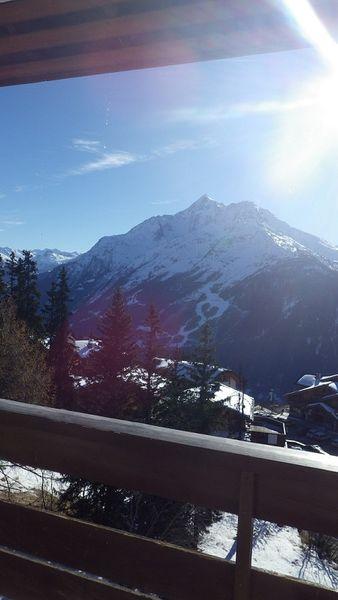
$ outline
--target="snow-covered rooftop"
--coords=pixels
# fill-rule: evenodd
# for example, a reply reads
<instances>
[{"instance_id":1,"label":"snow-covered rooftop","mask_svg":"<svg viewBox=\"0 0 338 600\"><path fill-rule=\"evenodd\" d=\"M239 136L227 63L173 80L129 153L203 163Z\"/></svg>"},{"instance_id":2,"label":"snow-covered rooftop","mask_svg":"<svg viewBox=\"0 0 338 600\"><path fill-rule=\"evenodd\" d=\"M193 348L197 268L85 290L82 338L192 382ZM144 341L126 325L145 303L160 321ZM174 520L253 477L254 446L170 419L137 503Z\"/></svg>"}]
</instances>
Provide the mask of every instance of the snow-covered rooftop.
<instances>
[{"instance_id":1,"label":"snow-covered rooftop","mask_svg":"<svg viewBox=\"0 0 338 600\"><path fill-rule=\"evenodd\" d=\"M297 384L303 387L303 391L310 388L317 387L327 387L331 390L336 393L338 392L338 375L325 376L321 377L311 374L304 374L297 382Z\"/></svg>"},{"instance_id":2,"label":"snow-covered rooftop","mask_svg":"<svg viewBox=\"0 0 338 600\"><path fill-rule=\"evenodd\" d=\"M319 382L313 385L309 385L308 387L303 387L302 389L291 392L285 395L288 397L292 397L295 396L302 395L304 394L305 396L311 391L319 389L325 392L325 390L329 390L332 394L336 394L338 391L338 387L336 383L332 382L325 382L319 381Z\"/></svg>"},{"instance_id":3,"label":"snow-covered rooftop","mask_svg":"<svg viewBox=\"0 0 338 600\"><path fill-rule=\"evenodd\" d=\"M192 380L192 372L194 368L194 364L189 361L182 360L178 362L177 370L179 376L183 378L188 380ZM157 370L167 370L174 365L174 360L170 359L157 357L155 358ZM217 367L210 364L210 368L214 371L211 377L216 380L220 375L228 373L233 373L231 370L223 367Z\"/></svg>"},{"instance_id":4,"label":"snow-covered rooftop","mask_svg":"<svg viewBox=\"0 0 338 600\"><path fill-rule=\"evenodd\" d=\"M304 374L297 382L297 384L304 387L310 387L315 385L316 381L316 376L311 374Z\"/></svg>"},{"instance_id":5,"label":"snow-covered rooftop","mask_svg":"<svg viewBox=\"0 0 338 600\"><path fill-rule=\"evenodd\" d=\"M225 405L232 409L243 413L247 418L253 419L254 407L254 398L250 396L232 388L222 383L219 387L219 389L215 394L213 400L218 401L223 401Z\"/></svg>"},{"instance_id":6,"label":"snow-covered rooftop","mask_svg":"<svg viewBox=\"0 0 338 600\"><path fill-rule=\"evenodd\" d=\"M254 398L224 384L220 384L219 388L214 394L213 398L210 399L213 401L218 401L223 403L227 407L232 410L239 412L245 415L248 419L253 419L254 407ZM197 388L191 388L186 391L199 393Z\"/></svg>"}]
</instances>

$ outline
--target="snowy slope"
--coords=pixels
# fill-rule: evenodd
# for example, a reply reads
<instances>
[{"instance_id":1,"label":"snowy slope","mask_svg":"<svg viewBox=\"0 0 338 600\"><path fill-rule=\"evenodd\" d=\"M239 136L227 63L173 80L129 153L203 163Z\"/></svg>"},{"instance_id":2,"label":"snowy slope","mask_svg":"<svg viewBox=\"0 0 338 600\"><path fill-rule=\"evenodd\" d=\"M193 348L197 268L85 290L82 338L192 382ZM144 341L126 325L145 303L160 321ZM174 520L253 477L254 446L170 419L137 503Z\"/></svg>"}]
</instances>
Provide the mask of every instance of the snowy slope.
<instances>
[{"instance_id":1,"label":"snowy slope","mask_svg":"<svg viewBox=\"0 0 338 600\"><path fill-rule=\"evenodd\" d=\"M269 212L249 202L225 205L212 200L207 196L203 196L187 209L176 214L152 217L123 235L104 237L86 253L78 257L68 268L75 292L82 299L96 299L102 296L106 287L122 279L126 289L134 290L133 303L140 303L135 288L147 281L165 281L186 274L198 280L198 295L193 294L192 299L196 300L196 314L203 320L203 305L209 305L219 317L228 307L219 291L265 268L287 259L298 257L314 257L333 268L338 264L338 249L315 237L292 228L276 218Z\"/></svg>"},{"instance_id":2,"label":"snowy slope","mask_svg":"<svg viewBox=\"0 0 338 600\"><path fill-rule=\"evenodd\" d=\"M62 251L55 249L35 249L31 251L34 259L36 262L40 273L49 272L57 266L64 264L80 255L76 252L68 252ZM8 260L11 253L13 250L17 258L21 256L20 250L18 250L6 247L2 247L4 248L0 248L0 254L5 262Z\"/></svg>"},{"instance_id":3,"label":"snowy slope","mask_svg":"<svg viewBox=\"0 0 338 600\"><path fill-rule=\"evenodd\" d=\"M146 280L158 278L165 280L179 274L188 273L199 273L201 282L207 282L210 278L210 273L217 273L217 280L224 285L229 285L247 276L268 265L291 256L313 254L323 259L338 263L338 248L331 246L315 237L292 228L275 218L269 211L259 208L252 203L246 202L225 206L212 200L207 196L203 196L187 209L176 214L153 217L142 223L123 235L104 237L90 250L78 258L72 265L73 278L81 281L81 285L92 282L92 277L101 285L128 272L128 288Z\"/></svg>"}]
</instances>

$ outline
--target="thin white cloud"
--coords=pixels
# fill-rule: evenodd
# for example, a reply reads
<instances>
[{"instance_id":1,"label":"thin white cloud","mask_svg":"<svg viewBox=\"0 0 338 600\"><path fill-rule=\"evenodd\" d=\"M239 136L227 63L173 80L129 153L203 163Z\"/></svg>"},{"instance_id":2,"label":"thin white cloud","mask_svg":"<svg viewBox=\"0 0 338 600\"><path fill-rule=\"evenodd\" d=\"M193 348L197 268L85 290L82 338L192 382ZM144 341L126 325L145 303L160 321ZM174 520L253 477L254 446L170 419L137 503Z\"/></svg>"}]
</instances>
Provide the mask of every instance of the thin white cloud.
<instances>
[{"instance_id":1,"label":"thin white cloud","mask_svg":"<svg viewBox=\"0 0 338 600\"><path fill-rule=\"evenodd\" d=\"M0 200L4 199L5 197L6 199L6 194L4 193L0 193Z\"/></svg>"},{"instance_id":2,"label":"thin white cloud","mask_svg":"<svg viewBox=\"0 0 338 600\"><path fill-rule=\"evenodd\" d=\"M24 191L26 187L27 186L21 185L16 185L14 189L15 194L16 193L20 193Z\"/></svg>"},{"instance_id":3,"label":"thin white cloud","mask_svg":"<svg viewBox=\"0 0 338 600\"><path fill-rule=\"evenodd\" d=\"M95 160L88 162L84 164L78 168L72 170L69 174L74 175L81 175L94 172L101 171L114 168L117 168L131 164L140 160L138 156L128 152L121 151L117 152L106 153L101 155Z\"/></svg>"},{"instance_id":4,"label":"thin white cloud","mask_svg":"<svg viewBox=\"0 0 338 600\"><path fill-rule=\"evenodd\" d=\"M171 155L181 151L196 150L200 149L215 146L215 141L208 138L204 138L202 139L186 139L178 140L172 143L157 149L152 152L152 157L161 157Z\"/></svg>"},{"instance_id":5,"label":"thin white cloud","mask_svg":"<svg viewBox=\"0 0 338 600\"><path fill-rule=\"evenodd\" d=\"M69 171L60 177L78 175L82 175L130 165L136 163L154 160L163 157L172 155L178 152L195 150L210 147L216 144L214 141L208 138L198 139L180 139L151 151L147 154L141 155L126 151L121 150L108 152L103 150L102 144L96 140L90 140L79 138L72 139L72 147L76 150L83 151L95 154L95 158Z\"/></svg>"},{"instance_id":6,"label":"thin white cloud","mask_svg":"<svg viewBox=\"0 0 338 600\"><path fill-rule=\"evenodd\" d=\"M17 226L24 225L25 223L24 221L20 220L15 220L9 219L11 220L5 220L1 221L2 226L3 225L10 226Z\"/></svg>"},{"instance_id":7,"label":"thin white cloud","mask_svg":"<svg viewBox=\"0 0 338 600\"><path fill-rule=\"evenodd\" d=\"M143 158L135 154L125 151L113 151L107 152L105 147L99 140L95 140L84 138L74 138L72 141L72 148L78 151L96 155L95 158L67 172L65 176L74 175L82 175L94 172L102 171L114 168L119 168L139 161Z\"/></svg>"},{"instance_id":8,"label":"thin white cloud","mask_svg":"<svg viewBox=\"0 0 338 600\"><path fill-rule=\"evenodd\" d=\"M298 110L312 105L315 101L315 97L309 97L300 99L286 101L272 100L247 103L239 103L231 105L218 105L207 107L194 107L179 109L170 113L169 120L177 122L200 123L205 123L218 122L224 120L267 114L275 114Z\"/></svg>"},{"instance_id":9,"label":"thin white cloud","mask_svg":"<svg viewBox=\"0 0 338 600\"><path fill-rule=\"evenodd\" d=\"M93 140L81 138L74 138L72 141L72 145L73 149L83 151L85 152L96 153L100 152L101 148L101 142L97 140Z\"/></svg>"}]
</instances>

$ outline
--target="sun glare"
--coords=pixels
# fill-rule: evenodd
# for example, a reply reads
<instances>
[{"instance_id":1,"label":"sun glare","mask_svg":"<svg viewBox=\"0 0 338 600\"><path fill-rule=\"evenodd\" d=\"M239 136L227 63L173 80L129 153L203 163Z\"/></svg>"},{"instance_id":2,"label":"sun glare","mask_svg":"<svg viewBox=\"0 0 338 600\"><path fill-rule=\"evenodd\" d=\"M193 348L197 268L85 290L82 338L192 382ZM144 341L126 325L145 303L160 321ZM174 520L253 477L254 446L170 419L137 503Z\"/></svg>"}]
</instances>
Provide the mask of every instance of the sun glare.
<instances>
[{"instance_id":1,"label":"sun glare","mask_svg":"<svg viewBox=\"0 0 338 600\"><path fill-rule=\"evenodd\" d=\"M272 156L272 163L270 171L274 183L281 184L291 187L301 184L314 175L324 159L330 159L330 154L338 149L338 46L315 12L308 0L282 0L280 4L293 24L306 40L316 49L328 68L322 78L307 82L298 92L297 96L294 100L295 105L299 104L300 109L292 112L284 112L278 136L277 147Z\"/></svg>"},{"instance_id":2,"label":"sun glare","mask_svg":"<svg viewBox=\"0 0 338 600\"><path fill-rule=\"evenodd\" d=\"M282 7L286 10L289 17L303 37L314 46L325 60L336 70L338 69L338 46L318 16L308 0L281 0Z\"/></svg>"}]
</instances>

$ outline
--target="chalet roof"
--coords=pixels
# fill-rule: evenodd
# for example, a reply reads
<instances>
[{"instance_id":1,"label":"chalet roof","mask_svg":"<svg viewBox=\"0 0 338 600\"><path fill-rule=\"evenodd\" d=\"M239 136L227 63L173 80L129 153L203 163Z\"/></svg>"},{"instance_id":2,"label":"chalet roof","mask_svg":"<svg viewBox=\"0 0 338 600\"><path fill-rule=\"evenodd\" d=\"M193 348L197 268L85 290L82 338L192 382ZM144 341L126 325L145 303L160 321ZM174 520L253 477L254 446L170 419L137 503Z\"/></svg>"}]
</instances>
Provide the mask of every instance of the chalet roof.
<instances>
[{"instance_id":1,"label":"chalet roof","mask_svg":"<svg viewBox=\"0 0 338 600\"><path fill-rule=\"evenodd\" d=\"M337 384L331 382L323 382L321 381L315 385L313 385L297 390L285 394L285 397L291 399L294 397L304 396L305 397L308 395L313 395L314 391L318 390L319 394L323 392L324 394L325 390L332 390L332 393L337 393L338 389Z\"/></svg>"},{"instance_id":2,"label":"chalet roof","mask_svg":"<svg viewBox=\"0 0 338 600\"><path fill-rule=\"evenodd\" d=\"M274 418L257 415L255 415L253 425L256 427L263 427L281 434L285 434L286 432L285 427L285 423Z\"/></svg>"},{"instance_id":3,"label":"chalet roof","mask_svg":"<svg viewBox=\"0 0 338 600\"><path fill-rule=\"evenodd\" d=\"M253 419L254 405L254 398L250 396L232 388L224 384L220 384L219 389L215 394L213 399L216 401L223 401L226 406L230 409L239 412L243 413L247 418Z\"/></svg>"},{"instance_id":4,"label":"chalet roof","mask_svg":"<svg viewBox=\"0 0 338 600\"><path fill-rule=\"evenodd\" d=\"M310 387L314 387L312 386L317 385L320 383L329 383L333 382L334 383L338 382L338 374L329 375L325 376L320 376L318 379L318 376L311 374L305 374L296 382L297 384L298 385L305 388Z\"/></svg>"},{"instance_id":5,"label":"chalet roof","mask_svg":"<svg viewBox=\"0 0 338 600\"><path fill-rule=\"evenodd\" d=\"M178 376L179 376L190 381L192 380L191 372L193 368L193 363L189 361L182 360L178 362L177 368ZM174 360L170 359L157 357L155 358L156 364L156 368L158 371L167 370L171 368L174 364ZM216 380L220 376L224 374L232 374L238 378L238 375L233 371L224 367L217 367L211 364L209 368L215 370L211 377Z\"/></svg>"},{"instance_id":6,"label":"chalet roof","mask_svg":"<svg viewBox=\"0 0 338 600\"><path fill-rule=\"evenodd\" d=\"M224 384L220 384L211 401L218 402L222 402L225 407L232 411L242 414L249 419L253 419L254 405L254 398L238 391ZM198 394L198 388L189 388L184 392L196 393L196 398Z\"/></svg>"},{"instance_id":7,"label":"chalet roof","mask_svg":"<svg viewBox=\"0 0 338 600\"><path fill-rule=\"evenodd\" d=\"M297 385L299 385L303 387L309 387L315 385L316 380L316 376L311 374L305 374L297 381Z\"/></svg>"},{"instance_id":8,"label":"chalet roof","mask_svg":"<svg viewBox=\"0 0 338 600\"><path fill-rule=\"evenodd\" d=\"M338 420L338 412L336 411L330 406L323 402L318 402L316 403L312 403L307 406L307 408L318 407L330 414L334 419Z\"/></svg>"},{"instance_id":9,"label":"chalet roof","mask_svg":"<svg viewBox=\"0 0 338 600\"><path fill-rule=\"evenodd\" d=\"M338 382L338 374L332 374L334 375L330 375L321 377L321 381L324 382L330 381L334 382Z\"/></svg>"},{"instance_id":10,"label":"chalet roof","mask_svg":"<svg viewBox=\"0 0 338 600\"><path fill-rule=\"evenodd\" d=\"M283 435L283 432L277 430L272 428L260 425L255 425L255 424L250 427L250 432L269 434Z\"/></svg>"},{"instance_id":11,"label":"chalet roof","mask_svg":"<svg viewBox=\"0 0 338 600\"><path fill-rule=\"evenodd\" d=\"M18 0L0 4L1 39L0 44L0 85L6 85L144 68L294 49L310 45L294 26L286 11L277 3L258 0L167 0L130 0L126 1L88 0ZM330 9L330 1L312 0L313 5L325 27L335 37L338 28L336 12Z\"/></svg>"}]
</instances>

